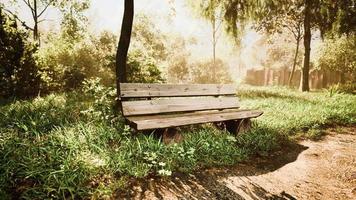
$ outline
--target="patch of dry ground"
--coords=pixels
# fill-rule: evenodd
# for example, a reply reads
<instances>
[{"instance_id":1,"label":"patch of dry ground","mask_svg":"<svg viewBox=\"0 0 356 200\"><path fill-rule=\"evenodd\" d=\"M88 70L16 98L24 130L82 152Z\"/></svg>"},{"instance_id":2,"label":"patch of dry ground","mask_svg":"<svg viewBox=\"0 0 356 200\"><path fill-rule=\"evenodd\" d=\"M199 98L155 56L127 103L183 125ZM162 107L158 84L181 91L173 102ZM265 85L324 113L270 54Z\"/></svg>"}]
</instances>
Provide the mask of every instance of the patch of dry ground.
<instances>
[{"instance_id":1,"label":"patch of dry ground","mask_svg":"<svg viewBox=\"0 0 356 200\"><path fill-rule=\"evenodd\" d=\"M329 129L326 137L319 141L303 141L274 154L266 158L257 158L242 164L229 168L204 170L193 175L187 175L177 174L172 178L168 180L153 178L149 180L144 180L136 181L128 191L119 193L118 198L123 199L217 199L249 199L253 200L262 199L328 199L332 200L343 199L356 199L356 127L349 127L347 128L341 128Z\"/></svg>"}]
</instances>

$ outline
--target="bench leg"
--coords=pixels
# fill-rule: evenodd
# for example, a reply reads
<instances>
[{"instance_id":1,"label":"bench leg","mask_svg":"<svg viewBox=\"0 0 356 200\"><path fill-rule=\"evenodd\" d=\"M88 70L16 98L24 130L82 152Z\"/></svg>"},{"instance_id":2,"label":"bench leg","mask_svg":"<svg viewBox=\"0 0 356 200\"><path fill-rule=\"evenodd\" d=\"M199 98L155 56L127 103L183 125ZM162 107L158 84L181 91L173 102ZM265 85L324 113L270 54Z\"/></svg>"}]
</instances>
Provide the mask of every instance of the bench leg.
<instances>
[{"instance_id":1,"label":"bench leg","mask_svg":"<svg viewBox=\"0 0 356 200\"><path fill-rule=\"evenodd\" d=\"M249 118L245 119L239 120L239 124L238 133L241 133L242 134L247 132L251 130L252 124L251 120L252 119Z\"/></svg>"},{"instance_id":2,"label":"bench leg","mask_svg":"<svg viewBox=\"0 0 356 200\"><path fill-rule=\"evenodd\" d=\"M225 130L226 127L225 122L214 122L213 124L215 128L217 128L219 130Z\"/></svg>"},{"instance_id":3,"label":"bench leg","mask_svg":"<svg viewBox=\"0 0 356 200\"><path fill-rule=\"evenodd\" d=\"M183 137L181 133L179 133L179 131L175 128L168 128L164 130L162 137L162 141L166 144L178 143L182 141L183 141Z\"/></svg>"},{"instance_id":4,"label":"bench leg","mask_svg":"<svg viewBox=\"0 0 356 200\"><path fill-rule=\"evenodd\" d=\"M232 134L236 135L240 133L244 133L248 132L251 128L251 120L248 118L244 119L238 120L233 120L227 121L225 122L226 130Z\"/></svg>"}]
</instances>

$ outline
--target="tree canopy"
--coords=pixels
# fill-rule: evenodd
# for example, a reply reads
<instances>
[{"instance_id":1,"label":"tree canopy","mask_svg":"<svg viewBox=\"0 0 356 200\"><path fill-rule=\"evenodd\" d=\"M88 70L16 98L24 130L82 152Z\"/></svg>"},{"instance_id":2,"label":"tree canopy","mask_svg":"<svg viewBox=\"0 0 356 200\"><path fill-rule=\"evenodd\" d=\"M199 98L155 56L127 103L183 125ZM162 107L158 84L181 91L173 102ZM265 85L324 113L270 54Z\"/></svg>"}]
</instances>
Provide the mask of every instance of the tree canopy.
<instances>
[{"instance_id":1,"label":"tree canopy","mask_svg":"<svg viewBox=\"0 0 356 200\"><path fill-rule=\"evenodd\" d=\"M257 29L278 30L289 22L284 20L294 20L298 21L302 18L304 29L304 42L305 54L304 59L303 74L301 82L301 87L302 91L309 91L309 77L310 54L311 32L312 29L318 29L323 37L327 32L332 32L338 34L350 34L354 33L356 29L355 22L356 11L355 4L355 0L349 1L344 0L335 2L331 0L287 0L275 1L257 0L253 1L239 0L223 0L215 2L217 3L212 6L207 8L209 10L222 9L224 13L224 21L228 32L233 36L237 37L241 31L239 30L244 28L244 24L251 22L256 24ZM302 16L298 15L302 12Z\"/></svg>"}]
</instances>

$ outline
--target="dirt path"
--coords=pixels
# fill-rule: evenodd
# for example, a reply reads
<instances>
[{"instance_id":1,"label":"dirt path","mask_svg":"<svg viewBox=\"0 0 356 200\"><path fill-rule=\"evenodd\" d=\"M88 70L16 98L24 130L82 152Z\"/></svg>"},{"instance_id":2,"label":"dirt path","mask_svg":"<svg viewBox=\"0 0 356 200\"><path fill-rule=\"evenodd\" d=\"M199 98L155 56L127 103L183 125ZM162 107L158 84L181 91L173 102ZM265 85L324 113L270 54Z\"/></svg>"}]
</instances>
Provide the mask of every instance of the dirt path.
<instances>
[{"instance_id":1,"label":"dirt path","mask_svg":"<svg viewBox=\"0 0 356 200\"><path fill-rule=\"evenodd\" d=\"M139 181L132 186L132 190L119 194L120 198L133 199L249 199L253 200L260 199L328 199L332 200L343 199L356 199L356 127L348 128L329 129L326 137L320 141L304 141L285 150L277 153L267 158L256 158L252 161L229 168L204 170L193 175L182 175L178 174L170 180L154 179L143 181Z\"/></svg>"}]
</instances>

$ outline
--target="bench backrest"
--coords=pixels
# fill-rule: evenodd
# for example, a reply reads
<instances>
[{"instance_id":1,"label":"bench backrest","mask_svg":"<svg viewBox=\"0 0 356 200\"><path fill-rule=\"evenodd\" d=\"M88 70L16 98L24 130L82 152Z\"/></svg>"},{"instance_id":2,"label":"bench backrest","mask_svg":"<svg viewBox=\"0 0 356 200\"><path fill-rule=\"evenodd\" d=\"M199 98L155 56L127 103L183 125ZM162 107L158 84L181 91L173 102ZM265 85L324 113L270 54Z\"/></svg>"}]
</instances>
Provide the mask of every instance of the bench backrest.
<instances>
[{"instance_id":1,"label":"bench backrest","mask_svg":"<svg viewBox=\"0 0 356 200\"><path fill-rule=\"evenodd\" d=\"M207 110L218 110L238 108L239 104L235 95L237 91L233 85L203 84L152 84L130 83L120 83L120 93L123 115L128 116L146 115L163 113L182 112L187 112Z\"/></svg>"}]
</instances>

